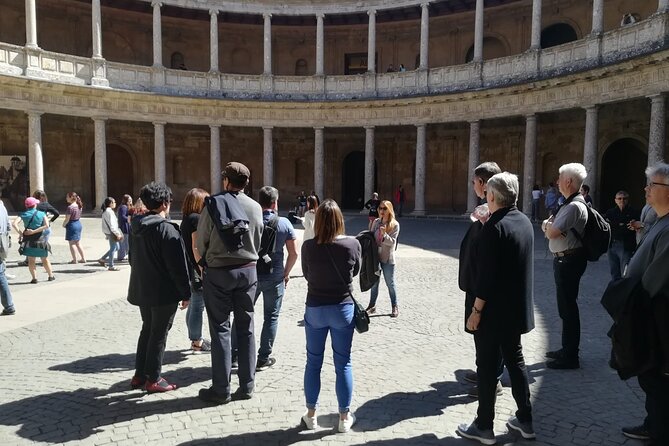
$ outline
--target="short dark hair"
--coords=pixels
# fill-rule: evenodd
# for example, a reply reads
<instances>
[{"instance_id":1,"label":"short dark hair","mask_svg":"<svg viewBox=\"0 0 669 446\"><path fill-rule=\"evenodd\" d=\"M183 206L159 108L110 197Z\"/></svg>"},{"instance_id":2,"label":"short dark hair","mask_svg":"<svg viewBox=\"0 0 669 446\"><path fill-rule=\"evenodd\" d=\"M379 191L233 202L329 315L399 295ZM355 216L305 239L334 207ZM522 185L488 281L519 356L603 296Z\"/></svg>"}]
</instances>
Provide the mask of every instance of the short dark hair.
<instances>
[{"instance_id":1,"label":"short dark hair","mask_svg":"<svg viewBox=\"0 0 669 446\"><path fill-rule=\"evenodd\" d=\"M162 204L167 203L172 201L173 195L171 190L165 183L152 181L141 188L139 195L146 208L151 211L159 208Z\"/></svg>"},{"instance_id":2,"label":"short dark hair","mask_svg":"<svg viewBox=\"0 0 669 446\"><path fill-rule=\"evenodd\" d=\"M266 209L271 207L273 203L277 202L279 197L279 193L277 189L271 186L264 186L259 190L258 197L258 201L262 208Z\"/></svg>"},{"instance_id":3,"label":"short dark hair","mask_svg":"<svg viewBox=\"0 0 669 446\"><path fill-rule=\"evenodd\" d=\"M477 166L474 171L474 176L481 178L485 183L493 176L497 174L502 172L500 168L496 162L484 162Z\"/></svg>"},{"instance_id":4,"label":"short dark hair","mask_svg":"<svg viewBox=\"0 0 669 446\"><path fill-rule=\"evenodd\" d=\"M35 190L33 194L33 197L39 200L41 201L39 202L48 202L48 199L46 193L42 190Z\"/></svg>"},{"instance_id":5,"label":"short dark hair","mask_svg":"<svg viewBox=\"0 0 669 446\"><path fill-rule=\"evenodd\" d=\"M583 185L581 186L583 190L587 193L591 192L590 191L590 189L589 185L585 184L581 184Z\"/></svg>"}]
</instances>

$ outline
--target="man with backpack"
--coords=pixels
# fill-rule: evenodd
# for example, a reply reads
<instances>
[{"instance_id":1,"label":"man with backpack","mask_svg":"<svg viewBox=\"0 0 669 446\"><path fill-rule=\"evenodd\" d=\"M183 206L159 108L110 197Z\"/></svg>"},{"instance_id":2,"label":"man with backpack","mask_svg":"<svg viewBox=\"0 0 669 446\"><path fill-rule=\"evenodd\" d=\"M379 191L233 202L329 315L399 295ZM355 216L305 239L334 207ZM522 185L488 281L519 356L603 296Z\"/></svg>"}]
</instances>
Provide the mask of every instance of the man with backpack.
<instances>
[{"instance_id":1,"label":"man with backpack","mask_svg":"<svg viewBox=\"0 0 669 446\"><path fill-rule=\"evenodd\" d=\"M278 328L278 319L286 286L289 280L289 275L298 257L296 245L296 237L293 226L287 218L278 216L278 190L271 186L263 186L259 192L259 202L263 210L263 219L264 227L257 267L258 283L255 295L255 301L262 292L264 305L264 319L257 359L256 371L262 371L276 364L276 358L270 357ZM287 249L288 254L284 267L284 245Z\"/></svg>"},{"instance_id":2,"label":"man with backpack","mask_svg":"<svg viewBox=\"0 0 669 446\"><path fill-rule=\"evenodd\" d=\"M559 169L558 188L565 200L554 215L543 221L542 229L549 241L549 249L554 255L553 266L559 315L563 322L562 339L562 349L547 352L547 367L554 369L579 369L580 321L579 309L577 303L580 280L585 271L588 257L583 241L583 236L588 218L588 208L580 194L580 189L587 175L585 167L579 163L563 164Z\"/></svg>"}]
</instances>

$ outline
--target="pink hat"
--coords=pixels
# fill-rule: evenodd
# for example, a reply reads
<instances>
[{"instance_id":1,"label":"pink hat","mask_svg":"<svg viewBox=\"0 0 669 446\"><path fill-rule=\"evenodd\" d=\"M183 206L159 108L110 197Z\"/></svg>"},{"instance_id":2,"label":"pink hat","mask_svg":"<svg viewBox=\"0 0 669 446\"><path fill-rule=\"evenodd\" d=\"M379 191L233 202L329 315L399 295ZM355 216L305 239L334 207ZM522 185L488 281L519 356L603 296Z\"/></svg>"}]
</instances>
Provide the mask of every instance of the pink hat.
<instances>
[{"instance_id":1,"label":"pink hat","mask_svg":"<svg viewBox=\"0 0 669 446\"><path fill-rule=\"evenodd\" d=\"M33 197L27 197L25 200L24 204L26 208L31 208L35 206L41 202L37 199Z\"/></svg>"}]
</instances>

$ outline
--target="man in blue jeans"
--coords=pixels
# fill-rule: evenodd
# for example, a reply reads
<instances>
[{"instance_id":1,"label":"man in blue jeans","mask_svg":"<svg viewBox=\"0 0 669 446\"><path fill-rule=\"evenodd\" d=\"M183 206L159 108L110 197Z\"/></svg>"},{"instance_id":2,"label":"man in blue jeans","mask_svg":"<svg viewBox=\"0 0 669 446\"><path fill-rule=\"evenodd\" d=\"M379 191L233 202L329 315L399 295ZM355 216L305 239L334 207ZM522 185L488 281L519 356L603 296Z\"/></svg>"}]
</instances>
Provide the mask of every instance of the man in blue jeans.
<instances>
[{"instance_id":1,"label":"man in blue jeans","mask_svg":"<svg viewBox=\"0 0 669 446\"><path fill-rule=\"evenodd\" d=\"M3 202L0 199L0 298L3 309L0 315L4 316L15 315L15 310L12 297L5 274L6 269L5 260L8 254L9 246L9 233L11 226L10 226L8 214Z\"/></svg>"},{"instance_id":2,"label":"man in blue jeans","mask_svg":"<svg viewBox=\"0 0 669 446\"><path fill-rule=\"evenodd\" d=\"M276 363L276 358L270 357L277 332L279 315L285 290L289 280L289 275L298 257L296 246L296 236L292 225L288 219L278 216L278 200L279 194L276 188L269 186L263 186L259 192L259 203L263 209L263 220L265 224L275 218L279 219L275 222L276 232L275 252L270 255L272 263L271 273L258 272L258 281L255 297L256 301L262 292L264 305L264 320L258 353L256 371L263 371ZM288 254L284 267L284 245L287 249Z\"/></svg>"}]
</instances>

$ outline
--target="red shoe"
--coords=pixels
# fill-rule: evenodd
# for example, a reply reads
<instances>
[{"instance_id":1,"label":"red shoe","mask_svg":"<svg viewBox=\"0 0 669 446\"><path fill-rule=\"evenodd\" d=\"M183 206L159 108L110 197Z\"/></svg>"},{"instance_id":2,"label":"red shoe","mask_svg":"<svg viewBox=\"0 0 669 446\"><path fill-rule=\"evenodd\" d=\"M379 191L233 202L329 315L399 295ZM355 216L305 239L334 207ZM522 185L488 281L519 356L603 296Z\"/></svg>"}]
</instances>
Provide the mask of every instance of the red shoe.
<instances>
[{"instance_id":1,"label":"red shoe","mask_svg":"<svg viewBox=\"0 0 669 446\"><path fill-rule=\"evenodd\" d=\"M145 377L137 376L133 376L133 377L130 384L132 390L133 389L139 389L144 387L146 383L146 379Z\"/></svg>"},{"instance_id":2,"label":"red shoe","mask_svg":"<svg viewBox=\"0 0 669 446\"><path fill-rule=\"evenodd\" d=\"M165 379L161 377L156 382L152 382L147 380L145 386L145 390L149 393L155 393L171 391L177 389L177 385L173 384L169 384Z\"/></svg>"}]
</instances>

